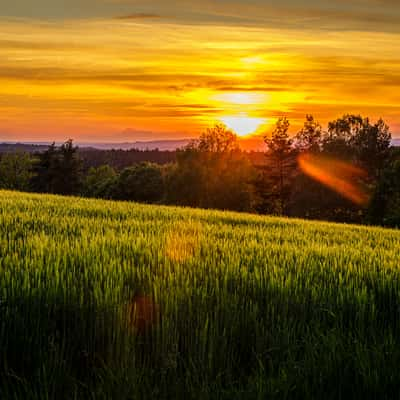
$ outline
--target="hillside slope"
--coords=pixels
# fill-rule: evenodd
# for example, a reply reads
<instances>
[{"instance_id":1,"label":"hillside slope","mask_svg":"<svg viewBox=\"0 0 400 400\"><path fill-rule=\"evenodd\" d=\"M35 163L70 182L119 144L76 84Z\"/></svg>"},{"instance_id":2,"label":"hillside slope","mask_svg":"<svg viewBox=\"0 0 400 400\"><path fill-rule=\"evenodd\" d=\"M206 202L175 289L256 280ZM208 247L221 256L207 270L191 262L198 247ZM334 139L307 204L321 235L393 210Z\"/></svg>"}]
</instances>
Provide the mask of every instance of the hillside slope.
<instances>
[{"instance_id":1,"label":"hillside slope","mask_svg":"<svg viewBox=\"0 0 400 400\"><path fill-rule=\"evenodd\" d=\"M400 390L400 268L400 231L201 210L183 209L0 191L0 346L2 350L0 368L0 397L17 399L70 398L122 399L167 398L326 398L391 397Z\"/></svg>"}]
</instances>

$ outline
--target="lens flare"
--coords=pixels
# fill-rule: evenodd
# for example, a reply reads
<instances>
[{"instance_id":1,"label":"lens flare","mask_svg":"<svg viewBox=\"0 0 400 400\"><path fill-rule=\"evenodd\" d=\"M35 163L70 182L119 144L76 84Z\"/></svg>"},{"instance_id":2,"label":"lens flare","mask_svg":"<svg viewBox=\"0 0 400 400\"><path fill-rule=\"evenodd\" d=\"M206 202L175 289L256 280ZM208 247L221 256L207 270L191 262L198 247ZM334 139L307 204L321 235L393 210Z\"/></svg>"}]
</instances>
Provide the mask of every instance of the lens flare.
<instances>
[{"instance_id":1,"label":"lens flare","mask_svg":"<svg viewBox=\"0 0 400 400\"><path fill-rule=\"evenodd\" d=\"M333 190L354 203L361 206L365 206L368 202L370 197L360 182L362 178L366 178L367 174L365 171L346 162L329 157L319 155L307 154L303 154L298 159L299 166L304 173Z\"/></svg>"},{"instance_id":2,"label":"lens flare","mask_svg":"<svg viewBox=\"0 0 400 400\"><path fill-rule=\"evenodd\" d=\"M158 305L154 302L150 296L142 295L136 295L127 305L127 317L130 325L138 334L142 335L149 332L149 331L156 323L158 319L159 313L159 309Z\"/></svg>"},{"instance_id":3,"label":"lens flare","mask_svg":"<svg viewBox=\"0 0 400 400\"><path fill-rule=\"evenodd\" d=\"M202 225L192 224L188 227L181 223L178 223L166 234L164 248L166 257L173 262L182 262L187 261L193 258L200 245Z\"/></svg>"}]
</instances>

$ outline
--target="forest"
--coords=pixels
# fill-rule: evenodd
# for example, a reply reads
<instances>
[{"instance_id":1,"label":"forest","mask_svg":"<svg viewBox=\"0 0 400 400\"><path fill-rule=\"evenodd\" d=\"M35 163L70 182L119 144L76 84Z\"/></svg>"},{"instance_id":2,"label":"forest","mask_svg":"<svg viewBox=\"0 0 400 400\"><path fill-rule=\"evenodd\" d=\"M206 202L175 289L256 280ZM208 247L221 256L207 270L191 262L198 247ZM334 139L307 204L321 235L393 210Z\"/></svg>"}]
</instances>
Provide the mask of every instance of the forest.
<instances>
[{"instance_id":1,"label":"forest","mask_svg":"<svg viewBox=\"0 0 400 400\"><path fill-rule=\"evenodd\" d=\"M236 211L341 222L400 227L400 149L391 145L392 137L389 126L381 119L375 122L358 115L347 114L333 121L324 129L312 115L307 115L302 129L298 132L291 132L289 119L283 117L278 119L272 133L264 136L265 152L247 152L240 149L240 139L224 125L217 125L208 129L197 139L177 151L102 150L80 149L70 139L60 146L53 145L36 152L34 145L31 152L11 151L0 155L0 188L14 190L150 203Z\"/></svg>"}]
</instances>

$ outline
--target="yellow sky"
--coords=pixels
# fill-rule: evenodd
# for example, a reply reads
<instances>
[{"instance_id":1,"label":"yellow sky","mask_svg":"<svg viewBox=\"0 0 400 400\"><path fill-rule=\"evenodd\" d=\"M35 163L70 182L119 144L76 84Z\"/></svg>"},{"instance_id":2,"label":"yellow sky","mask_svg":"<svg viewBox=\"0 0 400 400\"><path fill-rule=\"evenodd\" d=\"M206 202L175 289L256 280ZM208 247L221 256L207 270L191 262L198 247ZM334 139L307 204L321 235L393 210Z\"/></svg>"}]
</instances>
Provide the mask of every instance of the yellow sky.
<instances>
[{"instance_id":1,"label":"yellow sky","mask_svg":"<svg viewBox=\"0 0 400 400\"><path fill-rule=\"evenodd\" d=\"M340 31L328 30L318 32L293 28L213 24L188 24L161 20L142 15L142 18L106 18L51 20L1 18L0 55L0 140L61 141L70 137L80 141L110 141L114 142L194 137L206 126L222 121L242 134L255 130L259 132L270 129L277 117L285 115L291 120L294 133L309 112L323 123L346 112L361 113L374 119L382 117L390 124L395 135L400 134L400 57L398 53L400 34L393 32Z\"/></svg>"}]
</instances>

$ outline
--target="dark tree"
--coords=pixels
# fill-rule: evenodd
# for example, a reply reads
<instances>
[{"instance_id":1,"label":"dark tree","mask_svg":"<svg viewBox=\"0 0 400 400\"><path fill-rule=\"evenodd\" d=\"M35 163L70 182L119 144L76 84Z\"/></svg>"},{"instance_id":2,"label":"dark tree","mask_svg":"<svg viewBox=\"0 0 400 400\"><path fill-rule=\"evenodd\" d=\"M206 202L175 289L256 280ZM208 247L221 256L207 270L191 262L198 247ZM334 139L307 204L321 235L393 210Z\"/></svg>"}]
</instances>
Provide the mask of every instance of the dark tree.
<instances>
[{"instance_id":1,"label":"dark tree","mask_svg":"<svg viewBox=\"0 0 400 400\"><path fill-rule=\"evenodd\" d=\"M321 125L316 121L312 115L307 115L306 120L303 127L299 133L295 137L293 143L295 148L300 152L318 152L321 150L322 142L322 138L323 134Z\"/></svg>"},{"instance_id":2,"label":"dark tree","mask_svg":"<svg viewBox=\"0 0 400 400\"><path fill-rule=\"evenodd\" d=\"M55 193L54 185L56 180L56 167L58 154L57 153L57 149L55 143L53 142L46 151L36 154L36 160L34 164L34 172L35 174L32 180L32 189L37 192L46 193Z\"/></svg>"},{"instance_id":3,"label":"dark tree","mask_svg":"<svg viewBox=\"0 0 400 400\"><path fill-rule=\"evenodd\" d=\"M206 153L215 154L231 152L238 150L239 148L237 137L234 133L221 124L217 124L212 128L208 128L200 137L195 147L201 152Z\"/></svg>"},{"instance_id":4,"label":"dark tree","mask_svg":"<svg viewBox=\"0 0 400 400\"><path fill-rule=\"evenodd\" d=\"M395 227L400 227L400 149L392 150L392 155L391 159L381 173L373 196L368 209L368 222L375 224L390 226Z\"/></svg>"},{"instance_id":5,"label":"dark tree","mask_svg":"<svg viewBox=\"0 0 400 400\"><path fill-rule=\"evenodd\" d=\"M290 197L291 185L296 168L296 155L290 138L288 132L290 125L289 121L285 118L280 118L277 122L271 138L265 136L264 140L267 146L266 158L267 162L263 168L262 177L263 182L262 186L264 189L262 194L264 203L269 203L274 212L280 214L287 214L287 209L288 201Z\"/></svg>"},{"instance_id":6,"label":"dark tree","mask_svg":"<svg viewBox=\"0 0 400 400\"><path fill-rule=\"evenodd\" d=\"M30 189L30 181L33 176L33 159L28 153L6 153L1 156L0 163L0 188L13 190L26 191Z\"/></svg>"},{"instance_id":7,"label":"dark tree","mask_svg":"<svg viewBox=\"0 0 400 400\"><path fill-rule=\"evenodd\" d=\"M56 180L55 187L56 193L67 195L70 195L79 193L82 176L82 163L78 155L78 147L74 146L71 138L60 147L59 154L56 165Z\"/></svg>"},{"instance_id":8,"label":"dark tree","mask_svg":"<svg viewBox=\"0 0 400 400\"><path fill-rule=\"evenodd\" d=\"M177 165L171 168L168 175L167 198L170 203L204 208L227 209L241 211L249 211L252 206L252 189L250 183L253 169L247 157L239 149L236 135L222 125L218 125L208 130L200 136L199 140L193 142L182 150L177 152Z\"/></svg>"},{"instance_id":9,"label":"dark tree","mask_svg":"<svg viewBox=\"0 0 400 400\"><path fill-rule=\"evenodd\" d=\"M37 155L38 159L35 165L35 177L32 182L34 190L40 192L54 193L66 195L73 195L79 193L82 175L81 165L81 161L78 155L78 148L73 145L73 141L70 139L63 144L60 148L57 148L54 143L44 152Z\"/></svg>"},{"instance_id":10,"label":"dark tree","mask_svg":"<svg viewBox=\"0 0 400 400\"><path fill-rule=\"evenodd\" d=\"M373 125L371 125L368 118L363 120L362 127L354 137L352 143L357 160L365 170L367 170L372 179L377 179L379 176L385 162L389 155L389 150L391 143L391 134L388 125L381 119Z\"/></svg>"},{"instance_id":11,"label":"dark tree","mask_svg":"<svg viewBox=\"0 0 400 400\"><path fill-rule=\"evenodd\" d=\"M288 208L288 215L296 217L337 221L360 222L359 207L353 204L342 196L308 175L299 167L292 183L292 188ZM352 129L357 130L352 126L357 124L357 118L349 117L329 123L329 131L324 135L321 125L311 115L307 115L302 130L294 137L294 146L298 153L298 157L303 157L307 154L313 153L315 157L318 154L323 157L327 155L331 157L338 152L341 158L343 154L340 152L345 148L344 154L351 154Z\"/></svg>"},{"instance_id":12,"label":"dark tree","mask_svg":"<svg viewBox=\"0 0 400 400\"><path fill-rule=\"evenodd\" d=\"M288 215L292 217L319 220L323 220L339 222L358 223L362 223L363 219L362 209L357 205L314 179L299 171L293 181L291 195L288 204Z\"/></svg>"},{"instance_id":13,"label":"dark tree","mask_svg":"<svg viewBox=\"0 0 400 400\"><path fill-rule=\"evenodd\" d=\"M89 197L101 198L110 199L114 197L114 193L118 179L118 175L114 169L108 165L104 165L97 168L90 168L87 175L84 180L82 190L82 195Z\"/></svg>"},{"instance_id":14,"label":"dark tree","mask_svg":"<svg viewBox=\"0 0 400 400\"><path fill-rule=\"evenodd\" d=\"M170 165L167 170L166 177L166 199L169 204L175 204L184 206L199 207L203 204L202 198L204 194L203 187L204 178L205 174L203 170L204 164L198 150L193 143L185 148L177 151L176 155L177 159L176 163Z\"/></svg>"},{"instance_id":15,"label":"dark tree","mask_svg":"<svg viewBox=\"0 0 400 400\"><path fill-rule=\"evenodd\" d=\"M162 200L164 196L164 182L160 165L149 163L141 163L125 169L121 173L116 184L115 197L120 200L129 200L147 203L156 203Z\"/></svg>"},{"instance_id":16,"label":"dark tree","mask_svg":"<svg viewBox=\"0 0 400 400\"><path fill-rule=\"evenodd\" d=\"M350 161L354 160L355 154L353 145L355 138L359 133L363 126L363 118L359 115L346 114L343 117L328 123L328 130L323 139L322 145L324 153L326 153L337 158Z\"/></svg>"},{"instance_id":17,"label":"dark tree","mask_svg":"<svg viewBox=\"0 0 400 400\"><path fill-rule=\"evenodd\" d=\"M328 123L328 127L327 138L332 141L339 140L349 144L351 143L353 139L363 127L364 120L362 116L358 115L349 114L345 114L344 116Z\"/></svg>"},{"instance_id":18,"label":"dark tree","mask_svg":"<svg viewBox=\"0 0 400 400\"><path fill-rule=\"evenodd\" d=\"M328 127L328 131L323 140L323 151L339 158L345 159L354 163L362 167L368 172L371 179L377 178L389 153L389 149L391 142L391 134L389 128L382 119L378 120L375 124L371 124L368 118L364 118L359 115L344 115L343 117L329 123Z\"/></svg>"}]
</instances>

